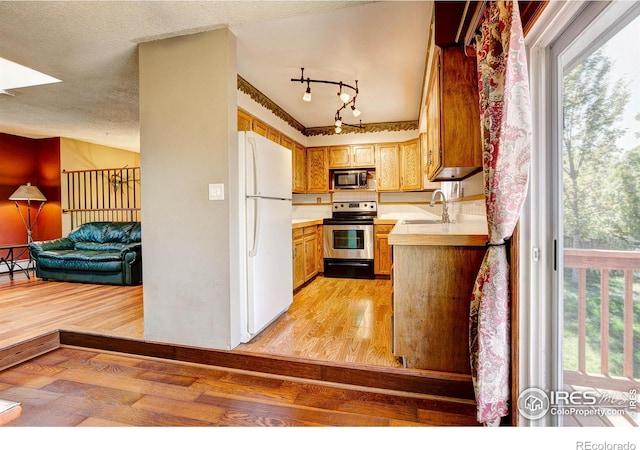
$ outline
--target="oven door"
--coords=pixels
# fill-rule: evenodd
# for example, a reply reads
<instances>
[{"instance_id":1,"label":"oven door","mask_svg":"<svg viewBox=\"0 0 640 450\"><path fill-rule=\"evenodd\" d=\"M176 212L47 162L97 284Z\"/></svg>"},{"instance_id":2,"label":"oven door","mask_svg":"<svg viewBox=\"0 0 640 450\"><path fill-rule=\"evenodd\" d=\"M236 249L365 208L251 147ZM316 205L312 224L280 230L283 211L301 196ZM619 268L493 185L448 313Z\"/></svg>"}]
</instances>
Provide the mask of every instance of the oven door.
<instances>
[{"instance_id":1,"label":"oven door","mask_svg":"<svg viewBox=\"0 0 640 450\"><path fill-rule=\"evenodd\" d=\"M365 225L351 224L330 225L326 224L323 227L323 242L324 258L335 259L362 259L373 260L374 256L373 235L373 225L369 224Z\"/></svg>"}]
</instances>

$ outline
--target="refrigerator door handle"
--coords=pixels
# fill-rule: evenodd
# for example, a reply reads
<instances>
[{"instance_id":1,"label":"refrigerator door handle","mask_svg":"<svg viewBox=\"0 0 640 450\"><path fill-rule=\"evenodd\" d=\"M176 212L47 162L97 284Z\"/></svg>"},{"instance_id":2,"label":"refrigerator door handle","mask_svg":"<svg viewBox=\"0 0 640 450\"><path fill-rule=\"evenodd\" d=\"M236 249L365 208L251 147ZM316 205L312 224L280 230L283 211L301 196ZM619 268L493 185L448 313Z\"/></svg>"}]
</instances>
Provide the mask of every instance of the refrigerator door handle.
<instances>
[{"instance_id":1,"label":"refrigerator door handle","mask_svg":"<svg viewBox=\"0 0 640 450\"><path fill-rule=\"evenodd\" d=\"M255 205L254 221L253 226L253 244L251 249L249 252L249 257L254 257L258 254L258 249L260 233L259 234L260 226L260 198L251 198Z\"/></svg>"},{"instance_id":2,"label":"refrigerator door handle","mask_svg":"<svg viewBox=\"0 0 640 450\"><path fill-rule=\"evenodd\" d=\"M258 183L258 163L257 146L255 138L251 137L247 137L247 141L251 148L251 152L253 161L253 172L252 176L253 184L252 189L253 187L253 192L247 194L250 195L260 195L258 189L259 184Z\"/></svg>"}]
</instances>

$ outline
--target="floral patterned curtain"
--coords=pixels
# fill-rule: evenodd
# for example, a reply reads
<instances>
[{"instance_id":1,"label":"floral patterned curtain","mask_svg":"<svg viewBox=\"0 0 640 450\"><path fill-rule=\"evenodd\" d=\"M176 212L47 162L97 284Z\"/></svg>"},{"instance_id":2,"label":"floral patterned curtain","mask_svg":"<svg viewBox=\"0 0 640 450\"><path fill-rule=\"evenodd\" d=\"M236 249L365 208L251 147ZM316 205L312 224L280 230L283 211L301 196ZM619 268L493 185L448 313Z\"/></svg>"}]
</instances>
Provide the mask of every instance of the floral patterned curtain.
<instances>
[{"instance_id":1,"label":"floral patterned curtain","mask_svg":"<svg viewBox=\"0 0 640 450\"><path fill-rule=\"evenodd\" d=\"M527 62L522 28L517 1L491 1L486 8L480 36L476 42L483 152L483 166L486 210L489 234L486 253L475 283L470 310L470 340L471 368L477 404L477 421L486 425L499 425L501 418L509 413L510 361L510 322L509 267L506 244L512 234L521 212L527 194L531 141L531 113Z\"/></svg>"}]
</instances>

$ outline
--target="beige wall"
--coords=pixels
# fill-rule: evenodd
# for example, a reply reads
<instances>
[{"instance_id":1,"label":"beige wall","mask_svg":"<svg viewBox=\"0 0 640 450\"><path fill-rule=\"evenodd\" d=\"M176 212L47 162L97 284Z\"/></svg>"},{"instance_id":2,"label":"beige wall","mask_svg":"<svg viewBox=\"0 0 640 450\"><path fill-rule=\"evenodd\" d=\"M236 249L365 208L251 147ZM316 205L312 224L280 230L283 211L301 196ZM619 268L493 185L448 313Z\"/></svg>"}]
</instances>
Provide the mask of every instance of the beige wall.
<instances>
[{"instance_id":1,"label":"beige wall","mask_svg":"<svg viewBox=\"0 0 640 450\"><path fill-rule=\"evenodd\" d=\"M60 158L61 170L66 171L97 169L110 169L128 167L140 167L140 153L90 143L67 138L60 138ZM61 176L62 206L63 210L69 207L67 195L68 189L66 176L63 172ZM71 230L71 216L67 213L62 215L62 236L67 236Z\"/></svg>"},{"instance_id":2,"label":"beige wall","mask_svg":"<svg viewBox=\"0 0 640 450\"><path fill-rule=\"evenodd\" d=\"M211 348L228 349L238 344L238 307L233 300L232 266L237 265L237 255L230 248L237 243L236 226L230 226L233 216L237 216L237 192L233 186L237 181L237 140L236 43L235 36L225 29L140 44L139 48L141 139L144 305L145 339ZM225 183L225 199L221 201L208 201L208 187L209 183Z\"/></svg>"}]
</instances>

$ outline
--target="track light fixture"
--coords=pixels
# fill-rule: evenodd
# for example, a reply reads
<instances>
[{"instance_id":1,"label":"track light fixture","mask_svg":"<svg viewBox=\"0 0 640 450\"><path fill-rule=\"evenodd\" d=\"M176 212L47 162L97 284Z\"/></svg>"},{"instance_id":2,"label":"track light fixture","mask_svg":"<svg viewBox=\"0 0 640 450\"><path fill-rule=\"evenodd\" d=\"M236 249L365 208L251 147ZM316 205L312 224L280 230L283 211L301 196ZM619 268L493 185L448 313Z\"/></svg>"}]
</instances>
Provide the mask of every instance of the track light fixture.
<instances>
[{"instance_id":1,"label":"track light fixture","mask_svg":"<svg viewBox=\"0 0 640 450\"><path fill-rule=\"evenodd\" d=\"M339 87L338 96L343 105L336 111L334 124L336 133L340 133L343 126L347 126L362 129L366 128L362 125L361 119L359 125L351 125L343 122L340 114L342 110L350 106L353 116L356 117L360 116L361 111L357 109L355 105L356 99L359 93L358 84L357 79L355 82L355 87L340 81L338 82L326 80L319 80L307 78L304 78L304 68L301 68L301 77L296 79L292 77L291 81L294 82L307 83L307 88L303 96L303 100L309 102L311 101L311 94L310 83L320 83L338 85ZM355 93L352 97L349 93L344 91L343 89L351 89Z\"/></svg>"}]
</instances>

